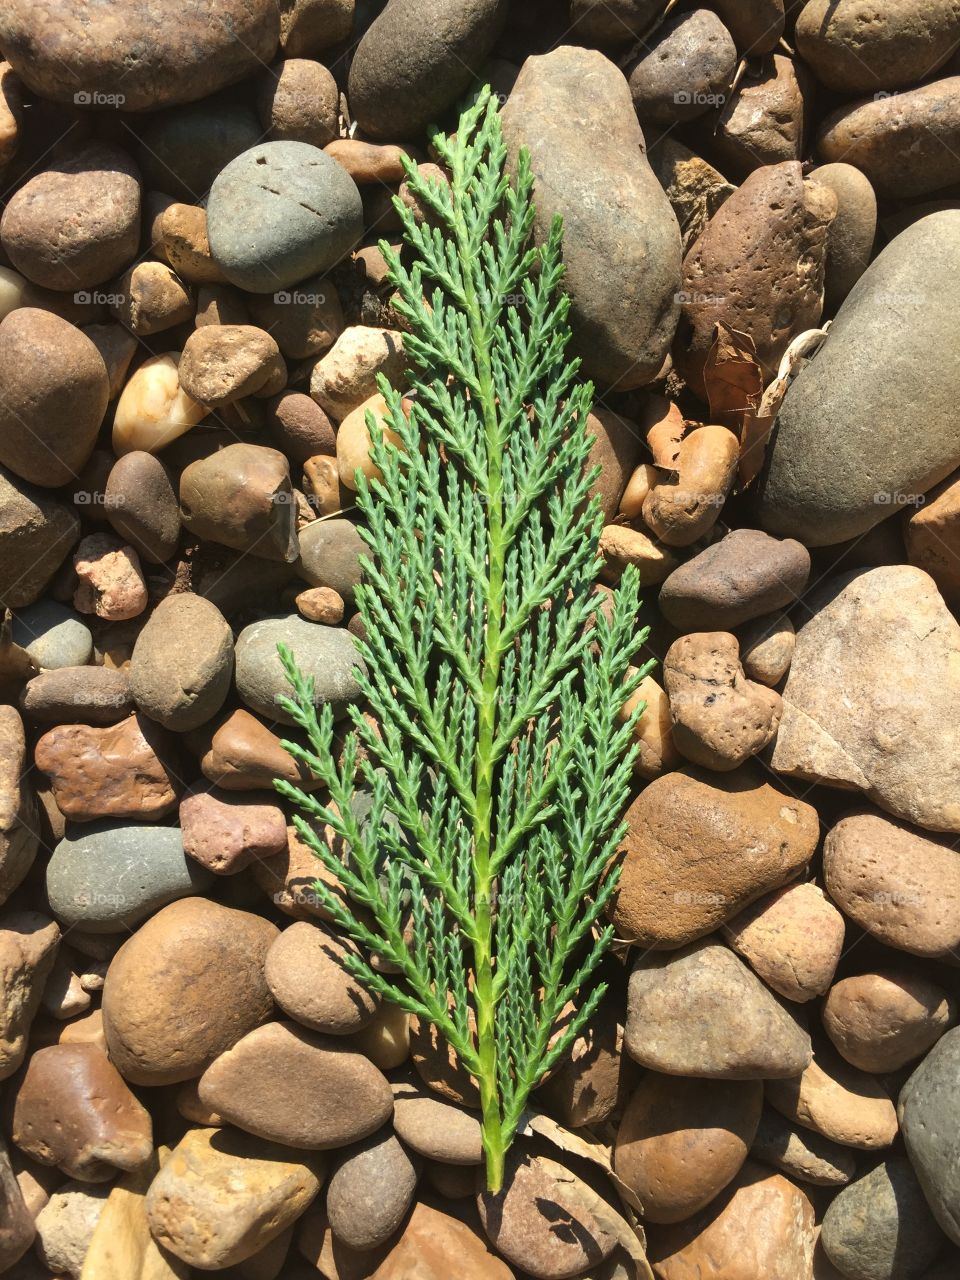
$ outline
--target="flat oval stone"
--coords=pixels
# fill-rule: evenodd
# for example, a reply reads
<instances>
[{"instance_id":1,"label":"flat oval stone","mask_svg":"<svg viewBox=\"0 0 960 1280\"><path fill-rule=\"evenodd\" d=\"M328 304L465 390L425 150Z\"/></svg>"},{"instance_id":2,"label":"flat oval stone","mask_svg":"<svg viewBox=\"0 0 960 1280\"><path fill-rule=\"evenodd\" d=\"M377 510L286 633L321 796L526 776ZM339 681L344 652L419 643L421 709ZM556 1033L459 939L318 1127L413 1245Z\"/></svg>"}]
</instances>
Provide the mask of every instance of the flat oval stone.
<instances>
[{"instance_id":1,"label":"flat oval stone","mask_svg":"<svg viewBox=\"0 0 960 1280\"><path fill-rule=\"evenodd\" d=\"M847 96L902 89L929 77L956 49L960 39L960 12L951 0L891 0L879 9L865 0L808 0L796 19L795 35L797 51L824 85Z\"/></svg>"},{"instance_id":2,"label":"flat oval stone","mask_svg":"<svg viewBox=\"0 0 960 1280\"><path fill-rule=\"evenodd\" d=\"M332 1173L326 1188L326 1209L330 1224L337 1238L353 1250L371 1249L384 1242L397 1230L406 1215L416 1187L419 1168L393 1132L388 1127L372 1135L349 1150Z\"/></svg>"},{"instance_id":3,"label":"flat oval stone","mask_svg":"<svg viewBox=\"0 0 960 1280\"><path fill-rule=\"evenodd\" d=\"M821 1243L828 1257L850 1280L911 1280L922 1275L941 1252L943 1239L908 1160L901 1157L889 1159L840 1192L828 1207L822 1223Z\"/></svg>"},{"instance_id":4,"label":"flat oval stone","mask_svg":"<svg viewBox=\"0 0 960 1280\"><path fill-rule=\"evenodd\" d=\"M857 1164L854 1152L814 1131L790 1124L784 1116L771 1107L764 1107L751 1150L751 1157L771 1165L789 1177L818 1186L843 1186L856 1175Z\"/></svg>"},{"instance_id":5,"label":"flat oval stone","mask_svg":"<svg viewBox=\"0 0 960 1280\"><path fill-rule=\"evenodd\" d=\"M806 881L783 888L754 903L723 926L724 937L732 947L772 989L787 999L805 1002L825 993L829 988L842 953L845 933L844 918L815 883Z\"/></svg>"},{"instance_id":6,"label":"flat oval stone","mask_svg":"<svg viewBox=\"0 0 960 1280\"><path fill-rule=\"evenodd\" d=\"M191 593L174 593L161 601L137 638L130 664L130 684L137 706L148 716L170 730L182 732L198 728L219 711L230 689L233 670L234 647L232 631L221 613L210 601Z\"/></svg>"},{"instance_id":7,"label":"flat oval stone","mask_svg":"<svg viewBox=\"0 0 960 1280\"><path fill-rule=\"evenodd\" d=\"M649 1072L634 1092L621 1119L615 1146L615 1170L618 1177L639 1197L646 1221L659 1223L680 1222L706 1206L736 1176L745 1161L759 1121L763 1102L763 1087L760 1081L703 1081Z\"/></svg>"},{"instance_id":8,"label":"flat oval stone","mask_svg":"<svg viewBox=\"0 0 960 1280\"><path fill-rule=\"evenodd\" d=\"M941 1228L955 1244L960 1244L960 1028L954 1028L943 1037L909 1078L901 1093L899 1101L903 1135L908 1156L930 1206Z\"/></svg>"},{"instance_id":9,"label":"flat oval stone","mask_svg":"<svg viewBox=\"0 0 960 1280\"><path fill-rule=\"evenodd\" d=\"M111 724L123 719L135 709L127 671L107 667L81 666L46 670L27 682L21 695L20 706L26 718L34 722L59 724L78 723L89 725Z\"/></svg>"},{"instance_id":10,"label":"flat oval stone","mask_svg":"<svg viewBox=\"0 0 960 1280\"><path fill-rule=\"evenodd\" d=\"M644 140L622 71L598 51L564 46L546 55L528 57L501 114L505 141L514 162L521 145L530 149L536 211L535 236L544 241L555 211L564 217L563 257L566 268L563 287L571 298L570 322L585 376L625 391L653 380L665 360L679 318L680 236L676 217L646 158Z\"/></svg>"},{"instance_id":11,"label":"flat oval stone","mask_svg":"<svg viewBox=\"0 0 960 1280\"><path fill-rule=\"evenodd\" d=\"M104 503L107 516L114 531L142 557L152 563L161 564L170 559L176 550L180 529L178 497L169 470L159 459L143 451L133 451L118 459L110 471L104 492Z\"/></svg>"},{"instance_id":12,"label":"flat oval stone","mask_svg":"<svg viewBox=\"0 0 960 1280\"><path fill-rule=\"evenodd\" d=\"M393 1099L388 1081L366 1057L349 1049L342 1041L311 1035L293 1023L271 1022L252 1030L215 1060L204 1073L198 1085L199 1099L233 1124L257 1136L297 1148L328 1149L350 1145L380 1128L393 1112Z\"/></svg>"},{"instance_id":13,"label":"flat oval stone","mask_svg":"<svg viewBox=\"0 0 960 1280\"><path fill-rule=\"evenodd\" d=\"M109 401L109 380L103 357L88 337L70 323L49 311L21 306L0 323L0 379L5 390L0 408L0 462L23 479L46 488L58 487L75 480L91 453Z\"/></svg>"},{"instance_id":14,"label":"flat oval stone","mask_svg":"<svg viewBox=\"0 0 960 1280\"><path fill-rule=\"evenodd\" d=\"M924 1055L957 1019L957 1002L941 987L923 976L905 971L885 970L851 976L836 983L830 991L822 1009L824 1026L838 1052L852 1065L877 1074L892 1073Z\"/></svg>"},{"instance_id":15,"label":"flat oval stone","mask_svg":"<svg viewBox=\"0 0 960 1280\"><path fill-rule=\"evenodd\" d=\"M17 612L12 621L11 639L26 650L39 670L53 670L65 667L83 667L89 662L93 652L93 638L90 630L73 611L51 599L46 599Z\"/></svg>"},{"instance_id":16,"label":"flat oval stone","mask_svg":"<svg viewBox=\"0 0 960 1280\"><path fill-rule=\"evenodd\" d=\"M855 1069L837 1056L833 1050L818 1048L816 1060L810 1062L803 1072L793 1078L769 1079L766 1086L766 1099L788 1119L813 1130L838 1143L863 1150L875 1150L890 1146L896 1137L898 1129L897 1117L893 1102L875 1077Z\"/></svg>"},{"instance_id":17,"label":"flat oval stone","mask_svg":"<svg viewBox=\"0 0 960 1280\"><path fill-rule=\"evenodd\" d=\"M479 1165L483 1159L481 1128L477 1115L424 1089L405 1083L394 1084L394 1128L406 1145L428 1159L456 1165Z\"/></svg>"},{"instance_id":18,"label":"flat oval stone","mask_svg":"<svg viewBox=\"0 0 960 1280\"><path fill-rule=\"evenodd\" d=\"M845 815L828 833L824 842L824 874L827 891L846 916L885 945L930 958L950 959L960 945L960 866L953 840L924 834L877 812L865 811Z\"/></svg>"},{"instance_id":19,"label":"flat oval stone","mask_svg":"<svg viewBox=\"0 0 960 1280\"><path fill-rule=\"evenodd\" d=\"M260 916L220 905L199 896L169 905L150 919L119 949L110 964L103 988L104 1031L110 1057L128 1082L149 1085L177 1083L199 1077L215 1058L270 1016L274 1006L262 972L267 950L279 933L275 926ZM194 863L189 863L194 874L207 875Z\"/></svg>"},{"instance_id":20,"label":"flat oval stone","mask_svg":"<svg viewBox=\"0 0 960 1280\"><path fill-rule=\"evenodd\" d=\"M343 958L355 949L348 939L317 924L302 920L287 927L271 948L266 961L266 978L276 1001L289 1016L308 1028L330 1035L351 1035L371 1022L381 1002L344 968Z\"/></svg>"},{"instance_id":21,"label":"flat oval stone","mask_svg":"<svg viewBox=\"0 0 960 1280\"><path fill-rule=\"evenodd\" d=\"M240 633L236 647L236 682L238 694L248 707L275 723L291 724L292 720L280 706L278 700L281 695L290 697L292 692L277 654L277 645L282 642L289 647L302 674L314 677L316 706L332 703L336 720L345 716L348 704L360 701L360 689L354 674L354 667L365 669L357 653L352 634L344 628L318 626L293 614L270 618L251 624Z\"/></svg>"},{"instance_id":22,"label":"flat oval stone","mask_svg":"<svg viewBox=\"0 0 960 1280\"><path fill-rule=\"evenodd\" d=\"M926 492L960 465L960 425L955 410L960 387L960 362L953 354L960 349L960 210L947 210L924 217L895 238L860 278L843 303L824 344L789 386L757 488L759 520L769 532L801 539L808 546L830 545L862 534ZM930 360L930 351L943 352L942 358Z\"/></svg>"},{"instance_id":23,"label":"flat oval stone","mask_svg":"<svg viewBox=\"0 0 960 1280\"><path fill-rule=\"evenodd\" d=\"M42 97L82 106L109 106L129 111L151 110L207 96L253 72L272 59L279 37L279 15L273 0L208 0L202 9L182 9L160 22L154 0L98 0L81 8L55 0L9 0L0 14L0 47L25 83Z\"/></svg>"},{"instance_id":24,"label":"flat oval stone","mask_svg":"<svg viewBox=\"0 0 960 1280\"><path fill-rule=\"evenodd\" d=\"M812 1061L810 1037L753 974L725 945L705 939L679 951L662 954L648 953L636 962L629 980L625 1048L644 1067L670 1074L728 1080L775 1079L794 1076Z\"/></svg>"},{"instance_id":25,"label":"flat oval stone","mask_svg":"<svg viewBox=\"0 0 960 1280\"><path fill-rule=\"evenodd\" d=\"M91 933L115 933L127 931L172 901L200 892L212 882L209 873L185 856L178 829L128 822L104 822L72 828L55 849L46 869L46 887L51 909L63 924L78 926Z\"/></svg>"},{"instance_id":26,"label":"flat oval stone","mask_svg":"<svg viewBox=\"0 0 960 1280\"><path fill-rule=\"evenodd\" d=\"M369 25L355 52L350 71L348 93L352 115L365 135L374 138L411 138L439 119L446 109L468 88L472 79L479 75L507 17L508 0L396 0Z\"/></svg>"},{"instance_id":27,"label":"flat oval stone","mask_svg":"<svg viewBox=\"0 0 960 1280\"><path fill-rule=\"evenodd\" d=\"M213 183L207 203L208 238L213 257L230 282L253 293L274 293L336 265L361 238L363 227L362 203L357 187L344 168L318 148L299 142L270 142L244 152L224 168Z\"/></svg>"}]
</instances>

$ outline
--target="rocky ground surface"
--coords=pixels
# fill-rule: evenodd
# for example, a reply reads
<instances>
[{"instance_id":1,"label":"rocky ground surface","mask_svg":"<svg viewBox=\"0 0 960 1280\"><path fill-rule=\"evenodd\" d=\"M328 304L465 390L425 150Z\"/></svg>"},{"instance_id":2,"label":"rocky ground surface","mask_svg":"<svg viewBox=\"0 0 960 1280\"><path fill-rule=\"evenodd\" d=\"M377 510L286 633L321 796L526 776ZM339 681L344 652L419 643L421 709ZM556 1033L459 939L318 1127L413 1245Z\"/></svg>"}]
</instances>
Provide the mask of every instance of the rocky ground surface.
<instances>
[{"instance_id":1,"label":"rocky ground surface","mask_svg":"<svg viewBox=\"0 0 960 1280\"><path fill-rule=\"evenodd\" d=\"M132 0L5 0L0 12L0 777L0 1272L14 1280L168 1280L216 1270L237 1280L545 1280L649 1278L640 1240L658 1280L943 1280L960 1276L960 470L960 9L948 0L746 0L568 0ZM364 410L377 410L376 375L405 389L404 336L376 241L397 238L396 194L416 210L398 157L403 151L441 182L424 129L454 122L457 102L477 79L498 92L508 146L531 148L540 223L562 212L575 341L598 392L594 416L606 583L639 564L657 671L648 678L604 1006L570 1057L533 1095L538 1117L515 1149L502 1195L481 1193L477 1090L431 1032L358 987L338 964L345 950L309 888L318 871L270 784L298 772L284 751L277 641L286 640L340 712L352 701L358 553L354 472L370 468Z\"/></svg>"}]
</instances>

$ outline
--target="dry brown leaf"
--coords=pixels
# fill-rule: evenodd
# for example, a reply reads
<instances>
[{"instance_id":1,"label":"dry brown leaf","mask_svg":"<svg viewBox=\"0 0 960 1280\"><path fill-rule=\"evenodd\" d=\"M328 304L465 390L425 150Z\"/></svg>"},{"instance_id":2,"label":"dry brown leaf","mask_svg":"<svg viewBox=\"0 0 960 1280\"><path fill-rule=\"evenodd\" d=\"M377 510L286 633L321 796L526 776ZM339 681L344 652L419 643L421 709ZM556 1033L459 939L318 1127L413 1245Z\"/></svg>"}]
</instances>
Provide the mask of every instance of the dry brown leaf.
<instances>
[{"instance_id":1,"label":"dry brown leaf","mask_svg":"<svg viewBox=\"0 0 960 1280\"><path fill-rule=\"evenodd\" d=\"M676 404L661 396L650 396L639 423L647 444L654 465L667 471L675 471L680 442L685 432L684 418Z\"/></svg>"},{"instance_id":2,"label":"dry brown leaf","mask_svg":"<svg viewBox=\"0 0 960 1280\"><path fill-rule=\"evenodd\" d=\"M630 1188L618 1177L613 1168L612 1153L610 1146L604 1143L590 1130L586 1128L574 1132L565 1128L545 1114L528 1110L526 1127L523 1131L526 1135L535 1134L549 1141L567 1154L575 1155L595 1165L607 1175L624 1204L638 1213L642 1214L642 1204Z\"/></svg>"}]
</instances>

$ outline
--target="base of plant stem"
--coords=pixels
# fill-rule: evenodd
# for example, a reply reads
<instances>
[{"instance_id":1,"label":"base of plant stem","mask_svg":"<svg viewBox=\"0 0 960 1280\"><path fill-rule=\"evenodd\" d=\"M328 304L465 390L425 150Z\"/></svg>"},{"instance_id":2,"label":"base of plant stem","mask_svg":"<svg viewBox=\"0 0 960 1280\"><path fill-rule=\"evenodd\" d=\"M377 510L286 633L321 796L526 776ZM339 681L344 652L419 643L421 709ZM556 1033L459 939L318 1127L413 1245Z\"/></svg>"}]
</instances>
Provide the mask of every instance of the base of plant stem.
<instances>
[{"instance_id":1,"label":"base of plant stem","mask_svg":"<svg viewBox=\"0 0 960 1280\"><path fill-rule=\"evenodd\" d=\"M484 1144L487 1190L493 1194L499 1193L503 1185L506 1153L501 1143L497 1141L489 1142L485 1139Z\"/></svg>"}]
</instances>

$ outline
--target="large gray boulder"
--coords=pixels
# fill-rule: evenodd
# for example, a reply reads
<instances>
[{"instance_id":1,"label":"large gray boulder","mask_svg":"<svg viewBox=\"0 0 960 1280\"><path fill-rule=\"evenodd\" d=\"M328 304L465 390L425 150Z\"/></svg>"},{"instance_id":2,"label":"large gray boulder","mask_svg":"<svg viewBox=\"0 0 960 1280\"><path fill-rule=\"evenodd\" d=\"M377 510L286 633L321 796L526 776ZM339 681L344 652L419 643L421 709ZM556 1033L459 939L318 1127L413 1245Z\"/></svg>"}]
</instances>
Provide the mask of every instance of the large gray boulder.
<instances>
[{"instance_id":1,"label":"large gray boulder","mask_svg":"<svg viewBox=\"0 0 960 1280\"><path fill-rule=\"evenodd\" d=\"M760 523L771 532L796 537L809 546L831 545L862 534L922 495L960 465L960 214L960 210L946 210L925 217L896 237L859 280L843 304L821 350L791 386L783 403L758 489Z\"/></svg>"},{"instance_id":2,"label":"large gray boulder","mask_svg":"<svg viewBox=\"0 0 960 1280\"><path fill-rule=\"evenodd\" d=\"M679 319L681 240L675 213L648 162L645 145L626 80L615 64L596 50L564 46L546 55L527 58L501 115L512 165L522 145L530 151L536 209L536 240L544 241L556 212L564 219L563 259L567 270L563 285L572 300L570 317L576 351L582 357L584 374L602 386L624 391L652 381L664 362Z\"/></svg>"},{"instance_id":3,"label":"large gray boulder","mask_svg":"<svg viewBox=\"0 0 960 1280\"><path fill-rule=\"evenodd\" d=\"M940 1040L910 1077L900 1094L899 1105L902 1131L908 1155L929 1204L940 1226L954 1243L960 1244L960 1028L954 1028Z\"/></svg>"}]
</instances>

